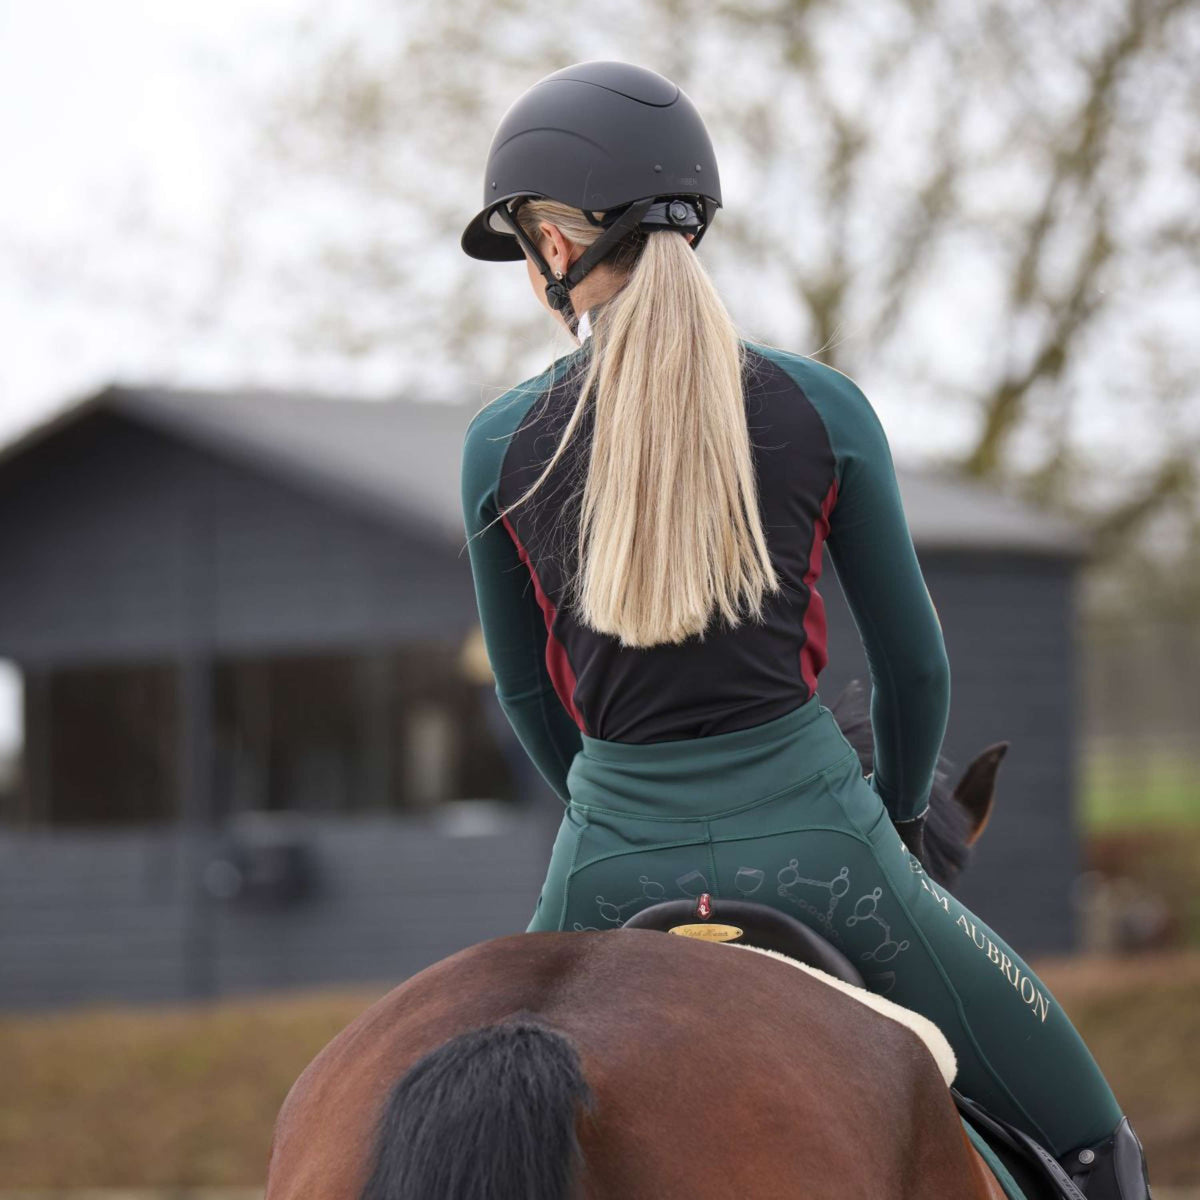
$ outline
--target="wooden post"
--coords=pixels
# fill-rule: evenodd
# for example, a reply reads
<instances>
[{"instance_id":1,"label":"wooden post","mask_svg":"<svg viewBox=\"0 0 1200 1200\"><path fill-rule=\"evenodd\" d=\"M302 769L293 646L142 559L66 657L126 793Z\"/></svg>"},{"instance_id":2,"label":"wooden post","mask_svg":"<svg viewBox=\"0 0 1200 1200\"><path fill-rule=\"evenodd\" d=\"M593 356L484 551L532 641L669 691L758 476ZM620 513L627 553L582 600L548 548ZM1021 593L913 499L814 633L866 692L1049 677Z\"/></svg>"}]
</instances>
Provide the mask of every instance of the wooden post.
<instances>
[{"instance_id":1,"label":"wooden post","mask_svg":"<svg viewBox=\"0 0 1200 1200\"><path fill-rule=\"evenodd\" d=\"M261 658L240 659L232 665L234 740L234 793L230 800L233 813L264 810L270 807L270 777L272 698L269 661Z\"/></svg>"},{"instance_id":2,"label":"wooden post","mask_svg":"<svg viewBox=\"0 0 1200 1200\"><path fill-rule=\"evenodd\" d=\"M24 738L21 766L21 783L18 794L17 826L27 828L49 824L52 814L53 765L52 746L53 727L52 692L53 673L51 667L27 665L22 668L22 695Z\"/></svg>"},{"instance_id":3,"label":"wooden post","mask_svg":"<svg viewBox=\"0 0 1200 1200\"><path fill-rule=\"evenodd\" d=\"M359 735L361 750L361 783L362 807L377 813L392 808L392 747L394 732L393 655L385 649L369 649L355 663L357 680Z\"/></svg>"},{"instance_id":4,"label":"wooden post","mask_svg":"<svg viewBox=\"0 0 1200 1200\"><path fill-rule=\"evenodd\" d=\"M180 567L181 644L178 666L179 714L178 788L182 837L182 879L184 911L182 937L183 989L188 998L206 998L217 994L215 914L203 878L213 850L213 665L215 574L215 516L212 490L201 485L196 496L184 494Z\"/></svg>"}]
</instances>

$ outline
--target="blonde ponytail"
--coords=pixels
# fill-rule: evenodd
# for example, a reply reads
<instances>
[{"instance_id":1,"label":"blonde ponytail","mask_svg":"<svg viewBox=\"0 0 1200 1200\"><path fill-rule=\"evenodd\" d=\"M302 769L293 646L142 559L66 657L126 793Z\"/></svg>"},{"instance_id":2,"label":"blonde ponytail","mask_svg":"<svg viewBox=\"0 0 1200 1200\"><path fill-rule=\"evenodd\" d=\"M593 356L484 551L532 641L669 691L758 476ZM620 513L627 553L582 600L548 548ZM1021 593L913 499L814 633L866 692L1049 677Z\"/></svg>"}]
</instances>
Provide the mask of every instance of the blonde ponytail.
<instances>
[{"instance_id":1,"label":"blonde ponytail","mask_svg":"<svg viewBox=\"0 0 1200 1200\"><path fill-rule=\"evenodd\" d=\"M760 619L765 593L779 590L762 527L743 398L741 344L734 326L705 270L681 233L668 230L635 236L645 242L619 291L591 312L590 358L577 403L553 457L517 505L529 500L557 463L577 429L590 399L594 401L594 428L578 529L579 568L571 590L581 623L634 648L681 641L704 632L716 613L732 628L748 616ZM543 221L556 225L572 242L588 245L599 233L582 212L558 203L538 200L521 206L519 218L532 239ZM611 261L618 270L631 255L621 247Z\"/></svg>"}]
</instances>

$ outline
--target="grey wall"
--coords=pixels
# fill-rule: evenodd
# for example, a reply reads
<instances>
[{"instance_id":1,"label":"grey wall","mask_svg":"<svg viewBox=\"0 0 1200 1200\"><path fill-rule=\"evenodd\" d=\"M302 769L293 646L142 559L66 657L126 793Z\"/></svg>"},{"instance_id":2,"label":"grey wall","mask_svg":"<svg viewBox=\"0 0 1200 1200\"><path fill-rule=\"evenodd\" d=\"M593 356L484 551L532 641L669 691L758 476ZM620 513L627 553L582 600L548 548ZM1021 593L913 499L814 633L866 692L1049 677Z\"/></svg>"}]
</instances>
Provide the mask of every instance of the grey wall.
<instances>
[{"instance_id":1,"label":"grey wall","mask_svg":"<svg viewBox=\"0 0 1200 1200\"><path fill-rule=\"evenodd\" d=\"M0 655L20 661L73 661L171 655L188 639L210 640L218 651L290 649L461 637L476 619L467 560L456 547L403 524L267 475L253 465L219 457L99 410L5 467L0 479L0 558L6 578L19 580L21 586L0 588Z\"/></svg>"},{"instance_id":2,"label":"grey wall","mask_svg":"<svg viewBox=\"0 0 1200 1200\"><path fill-rule=\"evenodd\" d=\"M449 836L434 824L393 817L310 822L318 886L312 899L277 908L204 898L198 910L184 885L189 842L176 832L0 834L0 1009L63 1006L82 1002L174 1000L197 994L226 994L278 987L359 981L395 983L447 954L481 940L523 930L532 912L554 832L543 814L516 813L507 829L491 836Z\"/></svg>"},{"instance_id":3,"label":"grey wall","mask_svg":"<svg viewBox=\"0 0 1200 1200\"><path fill-rule=\"evenodd\" d=\"M960 770L989 744L1008 740L1012 747L1001 769L996 809L968 869L955 893L1024 955L1064 951L1075 944L1070 888L1078 869L1078 849L1071 808L1074 795L1075 681L1072 608L1073 562L1046 556L923 554L921 563L943 626L952 671L952 711L944 752ZM865 660L850 616L830 573L824 586L830 629L830 664L821 681L821 695L830 703L850 678L866 678Z\"/></svg>"}]
</instances>

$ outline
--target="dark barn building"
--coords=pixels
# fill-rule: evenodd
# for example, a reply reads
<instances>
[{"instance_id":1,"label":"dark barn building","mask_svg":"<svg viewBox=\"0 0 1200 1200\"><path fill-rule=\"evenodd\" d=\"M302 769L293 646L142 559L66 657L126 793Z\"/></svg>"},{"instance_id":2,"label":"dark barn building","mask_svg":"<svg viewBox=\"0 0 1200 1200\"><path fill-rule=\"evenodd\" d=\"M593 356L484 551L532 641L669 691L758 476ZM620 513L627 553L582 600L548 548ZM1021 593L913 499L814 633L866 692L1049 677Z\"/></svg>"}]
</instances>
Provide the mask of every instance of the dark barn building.
<instances>
[{"instance_id":1,"label":"dark barn building","mask_svg":"<svg viewBox=\"0 0 1200 1200\"><path fill-rule=\"evenodd\" d=\"M175 998L267 987L353 980L397 980L456 948L525 926L540 882L558 807L514 745L477 666L474 601L458 508L458 458L467 409L405 402L348 402L268 392L233 394L110 387L0 452L0 656L18 664L23 680L25 740L16 784L0 801L0 1007ZM1077 858L1071 819L1073 743L1072 585L1081 550L1072 530L993 496L926 476L902 475L906 506L952 658L955 704L946 750L960 764L997 739L1012 740L998 810L960 894L1027 954L1068 948L1073 940L1069 893ZM826 577L831 660L822 691L829 699L865 666L831 571Z\"/></svg>"}]
</instances>

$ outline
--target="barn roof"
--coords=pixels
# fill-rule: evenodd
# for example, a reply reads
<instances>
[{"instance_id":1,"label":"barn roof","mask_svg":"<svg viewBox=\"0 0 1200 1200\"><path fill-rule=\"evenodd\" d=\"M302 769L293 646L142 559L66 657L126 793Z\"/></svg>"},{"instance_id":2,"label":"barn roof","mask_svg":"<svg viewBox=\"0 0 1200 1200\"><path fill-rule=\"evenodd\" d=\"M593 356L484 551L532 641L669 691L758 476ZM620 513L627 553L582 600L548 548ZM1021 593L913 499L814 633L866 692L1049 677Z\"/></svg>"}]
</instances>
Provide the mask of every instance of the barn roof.
<instances>
[{"instance_id":1,"label":"barn roof","mask_svg":"<svg viewBox=\"0 0 1200 1200\"><path fill-rule=\"evenodd\" d=\"M458 465L464 431L476 409L468 406L401 399L369 401L269 389L211 390L158 386L110 386L75 404L0 450L0 467L89 412L105 408L231 456L254 461L258 465L419 522L455 540L462 536ZM986 550L1076 556L1086 553L1086 539L1078 526L982 487L934 473L901 468L897 472L913 539L922 550Z\"/></svg>"}]
</instances>

